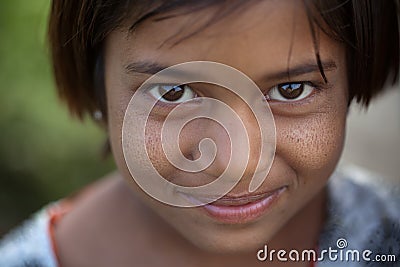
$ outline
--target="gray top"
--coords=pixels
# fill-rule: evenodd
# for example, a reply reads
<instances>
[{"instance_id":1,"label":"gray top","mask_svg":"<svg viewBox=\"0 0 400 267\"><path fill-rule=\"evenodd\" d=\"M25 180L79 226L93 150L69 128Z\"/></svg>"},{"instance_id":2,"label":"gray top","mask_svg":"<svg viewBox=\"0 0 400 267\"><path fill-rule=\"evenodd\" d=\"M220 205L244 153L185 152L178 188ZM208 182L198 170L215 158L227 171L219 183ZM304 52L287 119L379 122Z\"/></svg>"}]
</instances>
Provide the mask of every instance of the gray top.
<instances>
[{"instance_id":1,"label":"gray top","mask_svg":"<svg viewBox=\"0 0 400 267\"><path fill-rule=\"evenodd\" d=\"M325 251L324 261L316 265L320 267L347 266L345 267L366 266L400 266L400 201L399 188L390 187L382 184L382 180L358 168L352 167L344 171L336 172L330 180L328 186L329 193L328 214L328 219L320 238L319 253L320 257L323 249L329 252L329 248L337 250L337 254L333 253L331 260ZM359 254L359 261L356 260Z\"/></svg>"}]
</instances>

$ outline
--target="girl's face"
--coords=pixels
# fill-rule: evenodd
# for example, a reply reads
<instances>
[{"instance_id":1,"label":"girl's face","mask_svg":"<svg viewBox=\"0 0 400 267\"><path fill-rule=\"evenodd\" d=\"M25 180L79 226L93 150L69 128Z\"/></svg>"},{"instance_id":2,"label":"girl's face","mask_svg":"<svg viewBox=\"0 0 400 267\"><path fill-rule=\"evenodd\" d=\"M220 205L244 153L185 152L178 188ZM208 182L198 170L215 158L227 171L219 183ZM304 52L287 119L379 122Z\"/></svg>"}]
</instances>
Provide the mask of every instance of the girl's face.
<instances>
[{"instance_id":1,"label":"girl's face","mask_svg":"<svg viewBox=\"0 0 400 267\"><path fill-rule=\"evenodd\" d=\"M313 42L305 9L301 0L263 1L238 9L227 16L212 23L201 31L195 32L213 16L219 7L212 7L198 11L180 15L165 19L144 22L133 32L128 31L129 23L109 35L105 47L105 82L107 91L109 131L113 152L119 169L141 200L190 241L200 247L215 251L245 251L264 244L289 223L301 230L305 221L293 222L308 206L312 206L336 166L343 146L348 97L344 47L319 31L319 49L328 83L324 82L317 65ZM196 60L221 62L246 73L260 88L268 99L275 120L277 141L275 158L268 176L256 193L283 190L263 214L255 219L231 222L219 220L205 212L203 208L182 208L166 205L153 199L142 191L133 180L127 168L122 151L121 133L124 114L134 91L152 74L126 71L126 66L139 62L141 66L168 66ZM164 103L157 113L147 119L146 144L149 156L155 168L167 179L177 184L192 185L204 184L218 177L225 168L231 152L227 145L227 135L218 124L205 120L187 124L179 136L180 147L183 154L192 159L198 158L198 141L206 137L212 138L219 149L212 166L200 173L187 173L174 168L163 155L160 137L161 128L169 109ZM250 111L241 101L234 101L235 96L223 89L212 86L195 84L184 92L189 99L198 95L216 98L229 104L247 123L246 127L250 136L257 136ZM237 186L230 192L229 196L243 196L249 194L247 189L258 159L257 152L260 145L257 138L250 138L251 154L248 167ZM283 90L289 85L296 89L292 92ZM194 32L189 38L182 38ZM147 160L139 157L137 161Z\"/></svg>"}]
</instances>

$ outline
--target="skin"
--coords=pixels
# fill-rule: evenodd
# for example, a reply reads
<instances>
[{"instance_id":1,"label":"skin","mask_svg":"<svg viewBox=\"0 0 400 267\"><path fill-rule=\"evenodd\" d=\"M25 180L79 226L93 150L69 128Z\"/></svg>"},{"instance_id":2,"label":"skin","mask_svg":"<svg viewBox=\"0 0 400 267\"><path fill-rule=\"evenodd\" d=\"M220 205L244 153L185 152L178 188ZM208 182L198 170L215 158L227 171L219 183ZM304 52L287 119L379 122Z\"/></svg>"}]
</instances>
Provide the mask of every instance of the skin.
<instances>
[{"instance_id":1,"label":"skin","mask_svg":"<svg viewBox=\"0 0 400 267\"><path fill-rule=\"evenodd\" d=\"M119 172L95 186L94 193L81 199L79 204L56 227L56 239L62 266L129 266L133 262L140 266L244 266L260 265L269 266L268 262L258 263L255 252L266 244L271 248L306 249L315 247L324 221L326 192L325 186L339 159L343 147L348 95L344 47L320 32L319 37L321 60L325 62L333 61L336 67L326 68L327 85L318 70L298 76L291 75L280 79L262 79L279 70L291 69L306 62L316 64L315 53L308 22L301 0L262 1L230 15L177 44L173 42L193 30L192 23L206 21L216 10L211 8L157 22L145 21L133 34L127 31L128 23L108 35L105 45L105 77L108 107L108 129L114 156ZM290 82L310 81L318 85L318 89L304 99L293 102L270 100L270 104L275 120L277 135L276 153L270 173L258 191L267 191L286 186L286 190L268 211L254 222L236 225L220 223L210 218L199 208L187 209L166 205L155 200L143 192L133 180L126 166L122 151L121 132L124 113L135 89L151 75L140 73L127 73L125 67L132 62L143 61L155 62L167 66L194 60L205 60L223 63L243 71L267 94L275 85ZM194 158L198 156L197 144L204 133L215 141L219 150L216 160L210 168L200 174L186 174L176 169L163 157L159 134L165 113L159 113L149 118L146 145L149 149L149 156L155 168L173 182L192 186L208 182L219 175L225 167L231 151L227 145L226 136L219 125L205 121L186 125L180 137L180 146L185 156ZM219 99L229 104L245 121L250 136L258 136L253 117L249 109L225 90L211 86L203 88L201 94ZM229 194L234 195L245 195L257 162L260 144L258 138L250 138L251 155L249 163L240 182ZM309 263L285 263L285 266L309 266ZM283 263L274 262L273 266L279 266ZM138 158L138 162L146 159ZM138 117L131 118L140 121Z\"/></svg>"}]
</instances>

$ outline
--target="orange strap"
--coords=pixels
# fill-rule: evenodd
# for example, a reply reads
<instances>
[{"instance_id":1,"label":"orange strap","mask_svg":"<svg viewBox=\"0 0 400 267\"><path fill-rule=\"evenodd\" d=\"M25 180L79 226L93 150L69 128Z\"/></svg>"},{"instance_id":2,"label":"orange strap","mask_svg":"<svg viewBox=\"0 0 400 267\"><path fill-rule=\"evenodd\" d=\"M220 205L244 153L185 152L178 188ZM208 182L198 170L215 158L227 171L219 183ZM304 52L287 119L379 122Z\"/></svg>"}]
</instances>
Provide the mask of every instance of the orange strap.
<instances>
[{"instance_id":1,"label":"orange strap","mask_svg":"<svg viewBox=\"0 0 400 267\"><path fill-rule=\"evenodd\" d=\"M60 202L56 204L55 204L48 209L49 221L48 228L48 232L50 239L52 249L56 259L56 263L58 267L60 267L59 254L57 246L55 239L55 228L57 224L62 218L62 217L70 211L72 207L71 203L67 200L64 200Z\"/></svg>"}]
</instances>

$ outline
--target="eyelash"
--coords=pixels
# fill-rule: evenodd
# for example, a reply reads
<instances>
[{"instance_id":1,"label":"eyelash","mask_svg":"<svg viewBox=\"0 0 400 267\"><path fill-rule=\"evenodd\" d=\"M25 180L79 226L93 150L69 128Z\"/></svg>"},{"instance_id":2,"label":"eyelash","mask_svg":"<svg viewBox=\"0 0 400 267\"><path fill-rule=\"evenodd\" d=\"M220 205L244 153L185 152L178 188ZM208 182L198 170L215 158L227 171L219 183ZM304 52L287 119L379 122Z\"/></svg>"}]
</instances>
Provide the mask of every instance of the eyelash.
<instances>
[{"instance_id":1,"label":"eyelash","mask_svg":"<svg viewBox=\"0 0 400 267\"><path fill-rule=\"evenodd\" d=\"M265 100L272 102L278 102L288 104L295 104L302 101L302 100L307 99L311 96L317 93L323 89L322 85L318 83L314 83L310 81L300 81L298 82L294 82L282 83L274 86L268 90L265 96ZM199 96L194 89L188 85L184 84L180 85L162 84L155 84L147 86L145 92L149 94L154 98L158 99L158 104L164 105L168 106L175 105L185 102L191 99L194 99ZM309 86L311 91L304 97L300 99L291 100L290 99L282 100L271 99L267 96L274 90L279 90L279 87L297 85L295 84L299 84L303 87ZM184 88L184 89L188 87L192 92L193 98L180 102L169 101L161 100L166 93L162 95L158 92L150 92L153 90L157 90L159 91L161 87L171 87L171 89L176 88ZM168 93L171 90L163 90ZM302 88L303 91L300 93L302 94L305 88ZM185 94L185 91L182 93Z\"/></svg>"},{"instance_id":2,"label":"eyelash","mask_svg":"<svg viewBox=\"0 0 400 267\"><path fill-rule=\"evenodd\" d=\"M300 82L295 82L283 83L276 85L269 89L266 95L266 100L272 102L279 102L287 104L289 103L293 104L294 103L300 102L305 99L307 99L311 96L315 94L316 92L321 91L322 87L321 86L309 81L302 81ZM288 86L292 86L294 85L300 85L302 88L300 95L302 95L305 89L303 88L307 88L309 91L303 98L299 99L298 98L299 96L294 99L285 98L279 91L280 96L283 99L280 100L269 98L270 94L272 94L275 90L279 90L280 87ZM283 100L284 97L285 99Z\"/></svg>"}]
</instances>

